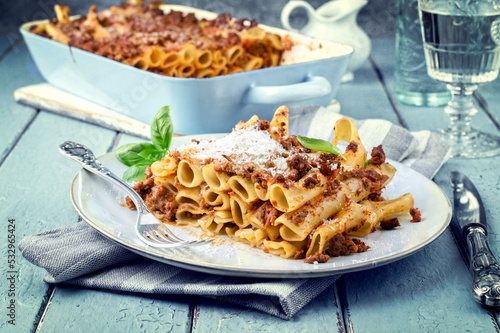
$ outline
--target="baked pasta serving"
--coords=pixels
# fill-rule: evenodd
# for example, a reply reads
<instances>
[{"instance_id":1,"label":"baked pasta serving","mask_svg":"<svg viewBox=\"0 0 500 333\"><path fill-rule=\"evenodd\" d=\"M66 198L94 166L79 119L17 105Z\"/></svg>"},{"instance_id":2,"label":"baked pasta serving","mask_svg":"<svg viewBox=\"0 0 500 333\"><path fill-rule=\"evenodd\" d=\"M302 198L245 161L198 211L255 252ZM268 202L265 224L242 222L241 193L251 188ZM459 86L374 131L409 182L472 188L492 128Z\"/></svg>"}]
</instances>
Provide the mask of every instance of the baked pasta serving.
<instances>
[{"instance_id":1,"label":"baked pasta serving","mask_svg":"<svg viewBox=\"0 0 500 333\"><path fill-rule=\"evenodd\" d=\"M146 180L135 183L134 188L142 197L149 208L158 218L166 223L199 227L209 236L224 235L262 249L264 252L290 259L304 259L306 263L325 262L331 257L366 251L369 247L356 237L362 237L378 229L390 229L399 225L398 218L399 214L410 214L413 222L419 221L420 214L410 193L391 200L384 200L381 193L397 171L386 160L382 146L375 147L369 156L359 137L357 130L352 120L344 118L336 122L332 147L342 140L349 144L344 152L339 154L328 152L310 139L288 134L288 109L284 106L277 109L272 120L262 120L255 116L245 122L238 123L231 133L222 138L196 141L172 151L146 169ZM134 208L132 201L127 199L129 207Z\"/></svg>"},{"instance_id":2,"label":"baked pasta serving","mask_svg":"<svg viewBox=\"0 0 500 333\"><path fill-rule=\"evenodd\" d=\"M31 32L86 51L145 70L172 77L210 77L270 67L279 65L283 50L291 45L291 40L266 31L259 26L255 20L235 19L228 14L221 14L213 20L197 19L193 13L184 14L173 10L167 13L161 9L162 1L152 1L146 4L141 0L129 0L128 2L98 12L96 5L92 6L87 14L76 18L70 18L70 10L68 6L55 5L56 18L30 27Z\"/></svg>"}]
</instances>

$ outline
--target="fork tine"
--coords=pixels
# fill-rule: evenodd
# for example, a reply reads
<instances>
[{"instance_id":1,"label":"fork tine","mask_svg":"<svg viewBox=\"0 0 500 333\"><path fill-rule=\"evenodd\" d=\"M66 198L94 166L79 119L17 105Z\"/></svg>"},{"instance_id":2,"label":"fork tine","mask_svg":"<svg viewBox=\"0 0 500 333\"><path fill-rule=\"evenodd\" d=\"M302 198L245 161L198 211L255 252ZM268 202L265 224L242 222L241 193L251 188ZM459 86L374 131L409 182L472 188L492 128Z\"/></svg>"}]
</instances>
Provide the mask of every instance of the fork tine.
<instances>
[{"instance_id":1,"label":"fork tine","mask_svg":"<svg viewBox=\"0 0 500 333\"><path fill-rule=\"evenodd\" d=\"M191 246L205 245L213 241L213 239L205 240L185 240L178 237L163 223L157 220L155 216L146 208L141 211L138 211L138 218L136 222L137 233L142 241L153 247L166 248L172 247ZM145 221L152 222L151 219L155 219L157 223L148 223L142 224L141 221Z\"/></svg>"},{"instance_id":2,"label":"fork tine","mask_svg":"<svg viewBox=\"0 0 500 333\"><path fill-rule=\"evenodd\" d=\"M210 244L213 240L214 239L210 239L206 240L196 240L187 242L189 243L188 245L196 246L201 245Z\"/></svg>"},{"instance_id":3,"label":"fork tine","mask_svg":"<svg viewBox=\"0 0 500 333\"><path fill-rule=\"evenodd\" d=\"M164 242L173 243L178 243L179 241L171 239L171 238L155 229L156 230L150 230L149 232L151 235L152 233L155 238L160 240Z\"/></svg>"},{"instance_id":4,"label":"fork tine","mask_svg":"<svg viewBox=\"0 0 500 333\"><path fill-rule=\"evenodd\" d=\"M181 239L174 234L168 227L161 223L157 230L161 230L164 234L166 236L173 240L180 242L184 242L185 241Z\"/></svg>"}]
</instances>

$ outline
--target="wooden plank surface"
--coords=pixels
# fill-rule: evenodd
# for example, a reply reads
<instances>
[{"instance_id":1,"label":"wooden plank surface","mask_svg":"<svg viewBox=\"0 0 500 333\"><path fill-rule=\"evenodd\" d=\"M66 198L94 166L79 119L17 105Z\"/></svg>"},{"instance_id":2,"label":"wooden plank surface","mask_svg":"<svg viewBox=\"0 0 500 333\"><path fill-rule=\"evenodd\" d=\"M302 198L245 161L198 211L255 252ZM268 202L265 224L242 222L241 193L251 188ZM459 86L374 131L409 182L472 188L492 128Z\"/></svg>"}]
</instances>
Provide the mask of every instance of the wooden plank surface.
<instances>
[{"instance_id":1,"label":"wooden plank surface","mask_svg":"<svg viewBox=\"0 0 500 333\"><path fill-rule=\"evenodd\" d=\"M202 299L195 309L192 333L231 332L309 332L313 331L328 332L344 332L344 325L339 302L332 288L329 288L304 308L288 322L264 313Z\"/></svg>"},{"instance_id":2,"label":"wooden plank surface","mask_svg":"<svg viewBox=\"0 0 500 333\"><path fill-rule=\"evenodd\" d=\"M28 84L42 82L43 80L32 61L24 43L17 43L14 48L4 47L9 50L3 57L0 57L0 85L1 89L0 94L0 111L2 117L0 121L0 164L22 134L27 125L31 122L36 112L34 109L23 106L15 102L13 94L15 89ZM6 44L7 39L2 39L2 45Z\"/></svg>"},{"instance_id":3,"label":"wooden plank surface","mask_svg":"<svg viewBox=\"0 0 500 333\"><path fill-rule=\"evenodd\" d=\"M78 215L72 207L69 197L69 185L79 168L75 163L59 154L57 148L64 138L77 140L89 145L98 153L104 153L110 146L115 133L86 124L59 117L45 112L40 112L5 160L0 169L0 184L7 184L2 189L2 200L0 200L0 220L3 222L11 219L15 220L17 243L26 236L72 223L78 221ZM41 280L45 273L39 268L26 261L18 251L17 256L18 281L17 286L17 323L15 329L9 332L27 332L33 330L33 325L37 320L39 310L44 307L45 297L50 288ZM0 323L0 331L8 333L11 328L3 319ZM1 279L1 287L2 299L6 299L6 279ZM6 265L1 265L2 276L6 276Z\"/></svg>"}]
</instances>

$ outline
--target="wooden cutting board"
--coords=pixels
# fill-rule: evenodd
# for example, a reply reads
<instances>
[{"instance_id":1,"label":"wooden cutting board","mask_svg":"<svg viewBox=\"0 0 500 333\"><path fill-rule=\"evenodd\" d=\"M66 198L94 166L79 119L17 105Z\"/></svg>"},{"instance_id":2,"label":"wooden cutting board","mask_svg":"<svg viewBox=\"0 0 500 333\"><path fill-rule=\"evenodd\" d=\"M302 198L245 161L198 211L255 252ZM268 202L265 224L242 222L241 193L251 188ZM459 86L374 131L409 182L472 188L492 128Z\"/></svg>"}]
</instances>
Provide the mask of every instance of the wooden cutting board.
<instances>
[{"instance_id":1,"label":"wooden cutting board","mask_svg":"<svg viewBox=\"0 0 500 333\"><path fill-rule=\"evenodd\" d=\"M43 83L24 87L17 89L14 93L14 97L16 101L30 106L59 114L91 123L107 128L143 138L150 139L150 126L141 122L128 117L96 104L84 99L63 91L47 83Z\"/></svg>"}]
</instances>

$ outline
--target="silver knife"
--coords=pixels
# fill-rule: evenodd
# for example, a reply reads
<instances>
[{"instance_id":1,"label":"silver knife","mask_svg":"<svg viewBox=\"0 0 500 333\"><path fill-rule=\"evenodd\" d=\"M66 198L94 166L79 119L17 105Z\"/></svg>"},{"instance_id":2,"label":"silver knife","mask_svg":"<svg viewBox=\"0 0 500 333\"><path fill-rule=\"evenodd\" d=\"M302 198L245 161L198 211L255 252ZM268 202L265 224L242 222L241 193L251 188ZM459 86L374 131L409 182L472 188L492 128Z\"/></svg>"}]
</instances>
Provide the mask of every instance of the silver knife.
<instances>
[{"instance_id":1,"label":"silver knife","mask_svg":"<svg viewBox=\"0 0 500 333\"><path fill-rule=\"evenodd\" d=\"M456 238L465 251L465 255L469 254L469 268L473 274L472 292L474 298L477 302L487 306L496 307L500 306L500 266L489 248L487 236L487 227L484 207L479 194L475 187L468 177L461 173L456 171L451 171L449 176L453 191L454 211L454 218L451 226Z\"/></svg>"}]
</instances>

